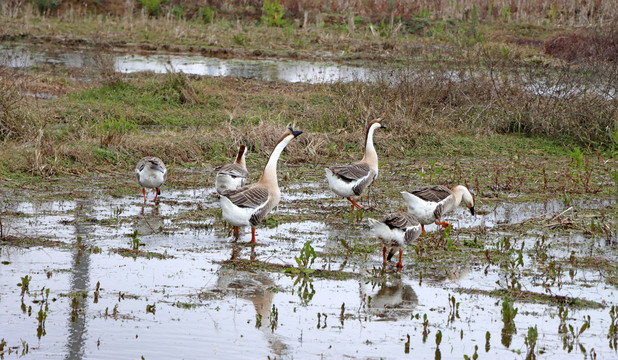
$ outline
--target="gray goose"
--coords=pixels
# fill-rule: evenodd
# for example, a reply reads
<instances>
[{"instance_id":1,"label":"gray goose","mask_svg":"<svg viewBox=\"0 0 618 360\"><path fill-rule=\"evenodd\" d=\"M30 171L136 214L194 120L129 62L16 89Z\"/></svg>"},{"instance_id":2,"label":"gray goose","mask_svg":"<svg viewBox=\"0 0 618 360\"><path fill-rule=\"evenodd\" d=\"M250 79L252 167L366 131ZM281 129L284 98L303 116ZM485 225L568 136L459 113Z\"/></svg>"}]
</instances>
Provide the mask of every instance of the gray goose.
<instances>
[{"instance_id":1,"label":"gray goose","mask_svg":"<svg viewBox=\"0 0 618 360\"><path fill-rule=\"evenodd\" d=\"M234 163L219 166L214 169L216 173L215 186L216 191L220 194L227 190L234 190L245 185L248 174L245 161L246 149L245 145L240 145L236 158Z\"/></svg>"},{"instance_id":2,"label":"gray goose","mask_svg":"<svg viewBox=\"0 0 618 360\"><path fill-rule=\"evenodd\" d=\"M144 202L147 202L147 200L145 188L150 188L155 189L155 196L153 201L157 201L160 192L160 188L165 181L167 176L167 171L163 162L159 157L148 156L142 158L138 163L135 169L136 177L139 184L142 188L142 192L144 197Z\"/></svg>"},{"instance_id":3,"label":"gray goose","mask_svg":"<svg viewBox=\"0 0 618 360\"><path fill-rule=\"evenodd\" d=\"M383 264L386 265L391 259L396 251L399 250L399 260L396 265L398 271L403 268L402 259L403 248L416 240L421 233L421 225L415 217L409 214L396 213L392 213L387 215L384 219L380 221L370 218L368 220L373 229L374 236L382 241L383 247L382 251L383 259ZM388 257L386 254L387 246L389 249Z\"/></svg>"}]
</instances>

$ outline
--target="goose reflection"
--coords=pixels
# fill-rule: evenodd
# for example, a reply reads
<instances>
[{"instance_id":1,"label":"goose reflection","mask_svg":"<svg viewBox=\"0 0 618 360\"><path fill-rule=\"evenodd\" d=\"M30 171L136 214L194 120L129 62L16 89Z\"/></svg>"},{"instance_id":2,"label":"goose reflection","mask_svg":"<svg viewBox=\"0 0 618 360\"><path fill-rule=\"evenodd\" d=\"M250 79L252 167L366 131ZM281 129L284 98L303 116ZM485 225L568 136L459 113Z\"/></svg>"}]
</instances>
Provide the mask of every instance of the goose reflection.
<instances>
[{"instance_id":1,"label":"goose reflection","mask_svg":"<svg viewBox=\"0 0 618 360\"><path fill-rule=\"evenodd\" d=\"M160 232L164 226L164 219L159 214L159 206L150 207L146 206L142 206L141 214L136 221L135 226L135 230L137 230L138 234L143 236L148 235L154 234Z\"/></svg>"},{"instance_id":2,"label":"goose reflection","mask_svg":"<svg viewBox=\"0 0 618 360\"><path fill-rule=\"evenodd\" d=\"M411 286L405 283L400 278L382 279L377 282L360 285L361 300L366 304L367 308L378 315L399 317L408 314L414 310L418 304L418 298L415 292Z\"/></svg>"},{"instance_id":3,"label":"goose reflection","mask_svg":"<svg viewBox=\"0 0 618 360\"><path fill-rule=\"evenodd\" d=\"M218 271L217 288L227 293L252 302L256 312L256 317L261 319L262 324L259 328L263 333L273 353L278 357L282 356L288 347L281 340L279 336L267 325L273 305L274 292L270 290L275 284L268 274L263 272L255 273L244 271L238 271L229 266L223 266Z\"/></svg>"}]
</instances>

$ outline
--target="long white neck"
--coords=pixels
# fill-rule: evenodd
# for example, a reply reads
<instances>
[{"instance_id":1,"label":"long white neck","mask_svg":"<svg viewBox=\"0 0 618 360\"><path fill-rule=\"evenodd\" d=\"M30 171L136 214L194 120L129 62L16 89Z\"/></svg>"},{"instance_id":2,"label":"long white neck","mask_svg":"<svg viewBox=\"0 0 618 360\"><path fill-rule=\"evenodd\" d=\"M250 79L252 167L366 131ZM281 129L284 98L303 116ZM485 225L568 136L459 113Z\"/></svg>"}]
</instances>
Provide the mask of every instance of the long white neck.
<instances>
[{"instance_id":1,"label":"long white neck","mask_svg":"<svg viewBox=\"0 0 618 360\"><path fill-rule=\"evenodd\" d=\"M460 185L458 185L452 189L452 197L451 202L450 200L448 204L446 204L449 209L449 211L454 209L460 205L464 192L468 192L467 188L464 187Z\"/></svg>"},{"instance_id":2,"label":"long white neck","mask_svg":"<svg viewBox=\"0 0 618 360\"><path fill-rule=\"evenodd\" d=\"M366 137L365 146L365 152L362 161L368 163L372 167L377 168L378 164L378 159L376 151L373 142L373 137L374 131L377 126L373 125L368 129Z\"/></svg>"},{"instance_id":3,"label":"long white neck","mask_svg":"<svg viewBox=\"0 0 618 360\"><path fill-rule=\"evenodd\" d=\"M294 137L293 135L289 135L279 142L273 150L264 169L263 173L259 181L261 183L265 183L270 186L278 187L277 172L277 163L280 156L282 152L287 145Z\"/></svg>"}]
</instances>

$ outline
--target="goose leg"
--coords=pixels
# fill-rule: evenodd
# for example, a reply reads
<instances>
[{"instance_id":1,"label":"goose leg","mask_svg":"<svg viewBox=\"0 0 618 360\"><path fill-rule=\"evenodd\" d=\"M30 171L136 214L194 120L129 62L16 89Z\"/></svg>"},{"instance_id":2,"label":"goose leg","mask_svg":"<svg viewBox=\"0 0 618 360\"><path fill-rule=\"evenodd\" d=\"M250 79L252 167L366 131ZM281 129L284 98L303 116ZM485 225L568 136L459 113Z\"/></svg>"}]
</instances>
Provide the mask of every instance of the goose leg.
<instances>
[{"instance_id":1,"label":"goose leg","mask_svg":"<svg viewBox=\"0 0 618 360\"><path fill-rule=\"evenodd\" d=\"M384 246L382 250L383 258L383 264L386 265L387 265L386 254L386 247Z\"/></svg>"},{"instance_id":2,"label":"goose leg","mask_svg":"<svg viewBox=\"0 0 618 360\"><path fill-rule=\"evenodd\" d=\"M239 236L239 227L237 226L233 226L233 234L235 239L238 240Z\"/></svg>"},{"instance_id":3,"label":"goose leg","mask_svg":"<svg viewBox=\"0 0 618 360\"><path fill-rule=\"evenodd\" d=\"M435 224L443 227L444 228L448 228L446 227L451 226L448 222L444 221L436 221Z\"/></svg>"},{"instance_id":4,"label":"goose leg","mask_svg":"<svg viewBox=\"0 0 618 360\"><path fill-rule=\"evenodd\" d=\"M252 243L256 243L255 234L255 229L256 228L252 227L252 238L250 242Z\"/></svg>"},{"instance_id":5,"label":"goose leg","mask_svg":"<svg viewBox=\"0 0 618 360\"><path fill-rule=\"evenodd\" d=\"M424 224L421 224L422 234L425 234L426 232L424 226Z\"/></svg>"},{"instance_id":6,"label":"goose leg","mask_svg":"<svg viewBox=\"0 0 618 360\"><path fill-rule=\"evenodd\" d=\"M356 202L356 199L349 197L347 197L347 201L348 199L352 204L352 212L353 212L355 208L362 209L364 208Z\"/></svg>"},{"instance_id":7,"label":"goose leg","mask_svg":"<svg viewBox=\"0 0 618 360\"><path fill-rule=\"evenodd\" d=\"M399 252L399 260L396 265L397 269L397 271L401 271L401 270L403 267L402 261L402 257L403 249L400 249Z\"/></svg>"},{"instance_id":8,"label":"goose leg","mask_svg":"<svg viewBox=\"0 0 618 360\"><path fill-rule=\"evenodd\" d=\"M155 196L153 201L156 202L159 194L160 193L159 188L155 188Z\"/></svg>"},{"instance_id":9,"label":"goose leg","mask_svg":"<svg viewBox=\"0 0 618 360\"><path fill-rule=\"evenodd\" d=\"M148 202L147 201L145 188L142 188L142 191L144 199L144 203Z\"/></svg>"}]
</instances>

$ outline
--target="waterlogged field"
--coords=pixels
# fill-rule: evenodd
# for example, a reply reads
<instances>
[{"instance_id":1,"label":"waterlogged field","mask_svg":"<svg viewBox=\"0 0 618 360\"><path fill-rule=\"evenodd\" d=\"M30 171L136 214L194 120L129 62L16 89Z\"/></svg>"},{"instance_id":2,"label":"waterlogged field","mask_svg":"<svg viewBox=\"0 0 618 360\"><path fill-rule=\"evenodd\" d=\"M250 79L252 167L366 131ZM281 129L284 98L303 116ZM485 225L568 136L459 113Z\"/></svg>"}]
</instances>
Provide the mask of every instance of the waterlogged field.
<instances>
[{"instance_id":1,"label":"waterlogged field","mask_svg":"<svg viewBox=\"0 0 618 360\"><path fill-rule=\"evenodd\" d=\"M573 199L563 196L531 201L506 191L484 191L476 197L478 216L473 216L462 206L447 217L455 227L448 233L432 227L404 252L404 268L399 274L390 266L382 268L380 244L370 236L367 217L381 218L383 211L406 209L396 193L409 187L394 175L400 164L384 164L381 177L361 203L367 208L350 216L348 202L330 194L320 166L301 169L281 164L283 201L257 231L257 246L249 246L250 233L241 233L241 239L235 242L220 217L210 173L200 170L175 173L174 185L164 188L159 204L144 203L131 175L87 178L63 178L35 183L25 191L5 181L3 190L0 294L1 352L3 358L91 358L104 359L135 358L154 359L211 357L235 359L248 358L476 358L616 358L618 331L616 286L618 282L616 222L617 198L608 194ZM202 186L182 186L201 180Z\"/></svg>"}]
</instances>

